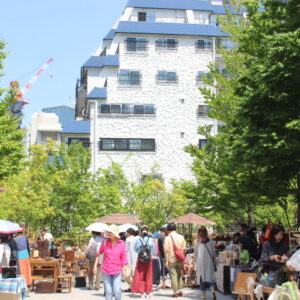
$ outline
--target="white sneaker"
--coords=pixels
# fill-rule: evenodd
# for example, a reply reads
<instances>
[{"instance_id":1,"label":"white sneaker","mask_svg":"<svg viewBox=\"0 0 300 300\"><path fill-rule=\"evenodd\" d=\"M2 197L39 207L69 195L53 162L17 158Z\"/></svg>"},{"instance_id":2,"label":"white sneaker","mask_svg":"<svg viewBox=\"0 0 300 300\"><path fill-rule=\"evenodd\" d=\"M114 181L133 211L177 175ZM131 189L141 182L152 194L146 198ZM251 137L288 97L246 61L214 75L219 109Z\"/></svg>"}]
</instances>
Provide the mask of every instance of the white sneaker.
<instances>
[{"instance_id":1,"label":"white sneaker","mask_svg":"<svg viewBox=\"0 0 300 300\"><path fill-rule=\"evenodd\" d=\"M150 294L146 294L146 298L151 298L151 295Z\"/></svg>"},{"instance_id":2,"label":"white sneaker","mask_svg":"<svg viewBox=\"0 0 300 300\"><path fill-rule=\"evenodd\" d=\"M141 294L141 298L146 298L146 293L142 293L144 294Z\"/></svg>"}]
</instances>

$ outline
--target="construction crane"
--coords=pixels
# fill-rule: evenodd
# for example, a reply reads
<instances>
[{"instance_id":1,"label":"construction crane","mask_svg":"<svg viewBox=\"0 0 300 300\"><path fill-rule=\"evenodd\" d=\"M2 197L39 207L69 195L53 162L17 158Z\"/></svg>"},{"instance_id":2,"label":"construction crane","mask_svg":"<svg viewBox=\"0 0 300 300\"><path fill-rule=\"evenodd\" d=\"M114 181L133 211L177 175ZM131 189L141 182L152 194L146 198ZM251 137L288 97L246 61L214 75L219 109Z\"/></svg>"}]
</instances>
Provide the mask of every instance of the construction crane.
<instances>
[{"instance_id":1,"label":"construction crane","mask_svg":"<svg viewBox=\"0 0 300 300\"><path fill-rule=\"evenodd\" d=\"M23 108L24 105L29 104L29 102L24 100L24 95L30 90L33 85L39 78L46 69L47 69L54 59L52 58L51 58L46 61L30 80L17 94L16 97L17 97L17 101L13 104L11 105L10 109L11 113L15 115L17 118L21 118L23 114L22 112ZM11 82L11 87L13 88L17 88L17 90L19 86L17 82Z\"/></svg>"}]
</instances>

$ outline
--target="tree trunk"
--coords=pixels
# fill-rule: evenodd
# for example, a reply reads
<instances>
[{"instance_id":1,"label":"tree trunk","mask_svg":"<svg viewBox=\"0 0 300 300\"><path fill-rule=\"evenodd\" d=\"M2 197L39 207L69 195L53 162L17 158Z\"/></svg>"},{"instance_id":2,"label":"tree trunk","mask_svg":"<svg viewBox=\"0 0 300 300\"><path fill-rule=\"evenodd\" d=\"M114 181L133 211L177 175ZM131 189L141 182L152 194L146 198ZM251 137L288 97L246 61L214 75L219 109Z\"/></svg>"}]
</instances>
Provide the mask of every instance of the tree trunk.
<instances>
[{"instance_id":1,"label":"tree trunk","mask_svg":"<svg viewBox=\"0 0 300 300\"><path fill-rule=\"evenodd\" d=\"M298 173L297 178L296 196L297 206L297 226L300 227L300 173Z\"/></svg>"}]
</instances>

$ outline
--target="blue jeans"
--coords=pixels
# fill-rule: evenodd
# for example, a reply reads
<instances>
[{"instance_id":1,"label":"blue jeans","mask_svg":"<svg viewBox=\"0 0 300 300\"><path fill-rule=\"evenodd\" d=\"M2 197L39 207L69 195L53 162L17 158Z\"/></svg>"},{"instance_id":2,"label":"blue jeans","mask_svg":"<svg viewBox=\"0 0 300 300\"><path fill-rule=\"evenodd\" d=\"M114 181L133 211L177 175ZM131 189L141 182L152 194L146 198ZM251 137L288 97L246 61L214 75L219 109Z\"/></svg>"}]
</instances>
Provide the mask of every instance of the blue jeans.
<instances>
[{"instance_id":1,"label":"blue jeans","mask_svg":"<svg viewBox=\"0 0 300 300\"><path fill-rule=\"evenodd\" d=\"M112 300L114 294L115 300L121 300L121 277L122 279L121 273L120 273L116 275L111 275L104 272L103 273L103 277L105 288L105 300Z\"/></svg>"}]
</instances>

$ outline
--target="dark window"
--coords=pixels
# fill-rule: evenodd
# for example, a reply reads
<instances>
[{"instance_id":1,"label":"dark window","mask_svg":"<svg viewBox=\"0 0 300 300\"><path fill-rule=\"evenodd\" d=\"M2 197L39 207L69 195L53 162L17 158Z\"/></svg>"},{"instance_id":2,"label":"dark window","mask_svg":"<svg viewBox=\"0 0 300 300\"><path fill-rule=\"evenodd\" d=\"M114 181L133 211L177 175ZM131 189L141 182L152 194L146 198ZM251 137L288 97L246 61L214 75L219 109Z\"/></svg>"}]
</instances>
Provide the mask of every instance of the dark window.
<instances>
[{"instance_id":1,"label":"dark window","mask_svg":"<svg viewBox=\"0 0 300 300\"><path fill-rule=\"evenodd\" d=\"M155 140L153 139L120 139L104 138L100 140L100 150L105 150L124 151L155 151Z\"/></svg>"},{"instance_id":2,"label":"dark window","mask_svg":"<svg viewBox=\"0 0 300 300\"><path fill-rule=\"evenodd\" d=\"M135 105L134 108L134 114L144 114L144 105Z\"/></svg>"},{"instance_id":3,"label":"dark window","mask_svg":"<svg viewBox=\"0 0 300 300\"><path fill-rule=\"evenodd\" d=\"M155 106L153 105L144 105L144 114L155 114Z\"/></svg>"},{"instance_id":4,"label":"dark window","mask_svg":"<svg viewBox=\"0 0 300 300\"><path fill-rule=\"evenodd\" d=\"M209 73L203 71L199 71L196 76L196 83L199 84L203 83L203 79L205 78L210 79L211 77Z\"/></svg>"},{"instance_id":5,"label":"dark window","mask_svg":"<svg viewBox=\"0 0 300 300\"><path fill-rule=\"evenodd\" d=\"M110 112L110 105L108 104L100 104L100 112L103 114L109 114Z\"/></svg>"},{"instance_id":6,"label":"dark window","mask_svg":"<svg viewBox=\"0 0 300 300\"><path fill-rule=\"evenodd\" d=\"M147 13L145 12L138 12L138 21L146 22L147 20Z\"/></svg>"},{"instance_id":7,"label":"dark window","mask_svg":"<svg viewBox=\"0 0 300 300\"><path fill-rule=\"evenodd\" d=\"M129 52L144 52L148 50L148 40L147 40L144 38L127 38L125 41L126 47L126 51Z\"/></svg>"},{"instance_id":8,"label":"dark window","mask_svg":"<svg viewBox=\"0 0 300 300\"><path fill-rule=\"evenodd\" d=\"M202 149L203 149L208 142L208 140L206 139L199 139L199 148Z\"/></svg>"},{"instance_id":9,"label":"dark window","mask_svg":"<svg viewBox=\"0 0 300 300\"><path fill-rule=\"evenodd\" d=\"M213 46L213 44L211 40L207 40L203 39L204 40L197 40L195 45L197 50L212 50Z\"/></svg>"},{"instance_id":10,"label":"dark window","mask_svg":"<svg viewBox=\"0 0 300 300\"><path fill-rule=\"evenodd\" d=\"M209 105L199 105L198 108L198 116L201 117L207 117L210 109Z\"/></svg>"},{"instance_id":11,"label":"dark window","mask_svg":"<svg viewBox=\"0 0 300 300\"><path fill-rule=\"evenodd\" d=\"M119 76L119 82L120 86L140 86L141 80L141 75L139 71L121 70L120 69Z\"/></svg>"},{"instance_id":12,"label":"dark window","mask_svg":"<svg viewBox=\"0 0 300 300\"><path fill-rule=\"evenodd\" d=\"M164 49L173 50L177 49L178 43L179 42L175 39L165 39L164 38L156 40L156 48L159 49Z\"/></svg>"},{"instance_id":13,"label":"dark window","mask_svg":"<svg viewBox=\"0 0 300 300\"><path fill-rule=\"evenodd\" d=\"M112 113L120 114L121 112L121 105L119 104L111 104L110 111L110 113L114 114Z\"/></svg>"},{"instance_id":14,"label":"dark window","mask_svg":"<svg viewBox=\"0 0 300 300\"><path fill-rule=\"evenodd\" d=\"M132 104L122 104L122 114L133 114L134 112L134 105Z\"/></svg>"},{"instance_id":15,"label":"dark window","mask_svg":"<svg viewBox=\"0 0 300 300\"><path fill-rule=\"evenodd\" d=\"M88 138L68 138L67 140L67 144L70 145L72 143L80 143L84 146L82 147L89 148L90 146L90 139Z\"/></svg>"},{"instance_id":16,"label":"dark window","mask_svg":"<svg viewBox=\"0 0 300 300\"><path fill-rule=\"evenodd\" d=\"M159 71L158 72L156 77L157 81L158 82L175 83L177 83L177 79L178 80L176 72Z\"/></svg>"}]
</instances>

